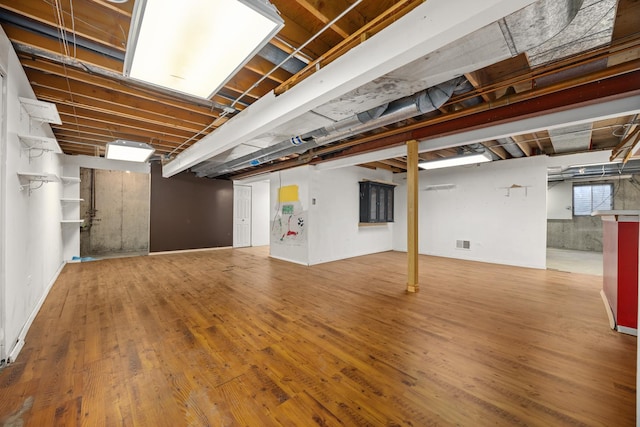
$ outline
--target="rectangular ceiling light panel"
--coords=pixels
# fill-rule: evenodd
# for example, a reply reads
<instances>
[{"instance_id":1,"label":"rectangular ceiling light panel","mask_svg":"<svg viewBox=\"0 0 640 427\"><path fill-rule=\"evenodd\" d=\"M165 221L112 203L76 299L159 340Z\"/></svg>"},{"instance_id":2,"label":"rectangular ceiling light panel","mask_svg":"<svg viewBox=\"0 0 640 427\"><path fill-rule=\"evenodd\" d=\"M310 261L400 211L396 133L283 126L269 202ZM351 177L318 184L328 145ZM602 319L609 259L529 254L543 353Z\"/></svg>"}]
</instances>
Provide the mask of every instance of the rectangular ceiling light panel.
<instances>
[{"instance_id":1,"label":"rectangular ceiling light panel","mask_svg":"<svg viewBox=\"0 0 640 427\"><path fill-rule=\"evenodd\" d=\"M431 161L428 161L419 163L419 167L423 169L434 169L457 166L474 164L486 162L490 162L492 159L488 153L484 152L484 153L473 154L454 156Z\"/></svg>"},{"instance_id":2,"label":"rectangular ceiling light panel","mask_svg":"<svg viewBox=\"0 0 640 427\"><path fill-rule=\"evenodd\" d=\"M125 58L124 75L132 78L170 89L204 98L210 98L278 32L284 24L276 9L265 0L136 0Z\"/></svg>"},{"instance_id":3,"label":"rectangular ceiling light panel","mask_svg":"<svg viewBox=\"0 0 640 427\"><path fill-rule=\"evenodd\" d=\"M105 158L112 160L119 160L139 162L146 162L156 149L147 144L138 142L122 140L117 140L107 144L106 147Z\"/></svg>"}]
</instances>

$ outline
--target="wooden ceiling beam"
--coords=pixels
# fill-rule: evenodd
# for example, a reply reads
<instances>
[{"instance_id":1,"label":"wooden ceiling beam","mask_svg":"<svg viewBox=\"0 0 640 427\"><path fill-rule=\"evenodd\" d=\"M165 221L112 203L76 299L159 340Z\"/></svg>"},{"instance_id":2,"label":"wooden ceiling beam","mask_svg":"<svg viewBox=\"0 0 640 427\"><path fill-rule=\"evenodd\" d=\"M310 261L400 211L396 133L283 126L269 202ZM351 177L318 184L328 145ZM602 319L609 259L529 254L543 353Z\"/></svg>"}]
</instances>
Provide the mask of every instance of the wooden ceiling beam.
<instances>
[{"instance_id":1,"label":"wooden ceiling beam","mask_svg":"<svg viewBox=\"0 0 640 427\"><path fill-rule=\"evenodd\" d=\"M18 43L18 51L23 46L24 53L30 53L29 50L36 50L39 56L50 59L56 58L61 59L67 58L59 42L46 36L38 35L8 24L3 27L9 38L14 42ZM87 65L87 68L96 67L112 73L122 74L123 63L119 61L82 48L78 48L76 57L71 60ZM231 98L235 99L259 80L261 75L255 70L243 68L222 88L231 93ZM275 88L279 83L277 79L267 79L242 98L246 102L251 103ZM231 102L223 97L214 96L214 102L228 106Z\"/></svg>"},{"instance_id":2,"label":"wooden ceiling beam","mask_svg":"<svg viewBox=\"0 0 640 427\"><path fill-rule=\"evenodd\" d=\"M285 24L276 37L282 39L290 46L294 46L294 49L301 46L314 36L314 34L300 24L298 20L297 16L289 16L287 12L281 6L280 9L281 15L285 22ZM309 43L302 51L307 58L315 59L331 48L332 46L326 43L326 38L318 37ZM317 28L321 28L320 24Z\"/></svg>"},{"instance_id":3,"label":"wooden ceiling beam","mask_svg":"<svg viewBox=\"0 0 640 427\"><path fill-rule=\"evenodd\" d=\"M66 83L66 79L83 83L109 91L118 92L138 98L196 113L210 116L214 119L219 115L213 112L213 106L209 105L198 105L192 102L183 101L178 98L169 96L162 93L152 91L142 88L136 87L134 82L129 83L115 80L89 72L81 70L45 59L35 58L31 55L23 53L18 55L25 71L33 70L41 73L64 78ZM241 109L244 107L240 106L237 108Z\"/></svg>"},{"instance_id":4,"label":"wooden ceiling beam","mask_svg":"<svg viewBox=\"0 0 640 427\"><path fill-rule=\"evenodd\" d=\"M512 136L512 138L516 143L516 144L522 151L526 157L530 157L532 154L532 150L530 145L528 144L527 139L524 135L516 135Z\"/></svg>"},{"instance_id":5,"label":"wooden ceiling beam","mask_svg":"<svg viewBox=\"0 0 640 427\"><path fill-rule=\"evenodd\" d=\"M57 139L65 141L73 141L89 143L100 145L104 145L109 142L113 141L118 138L107 135L76 134L72 131L67 131L61 132L59 131L55 134ZM176 144L167 144L160 141L153 141L152 145L156 150L170 151L176 148ZM137 140L136 142L149 142L147 141L143 141Z\"/></svg>"},{"instance_id":6,"label":"wooden ceiling beam","mask_svg":"<svg viewBox=\"0 0 640 427\"><path fill-rule=\"evenodd\" d=\"M351 5L344 0L334 1L329 2L320 0L295 0L296 2L310 13L324 25L328 24L332 20L339 15ZM344 39L354 32L364 24L364 21L359 24L354 23L352 20L347 18L349 14L342 19L334 24L330 27L334 32Z\"/></svg>"},{"instance_id":7,"label":"wooden ceiling beam","mask_svg":"<svg viewBox=\"0 0 640 427\"><path fill-rule=\"evenodd\" d=\"M472 72L466 73L465 72L464 77L472 84L473 88L479 91L479 94L486 103L492 101L492 97L490 97L488 93L480 90L482 86L482 84L478 75L479 71Z\"/></svg>"},{"instance_id":8,"label":"wooden ceiling beam","mask_svg":"<svg viewBox=\"0 0 640 427\"><path fill-rule=\"evenodd\" d=\"M613 42L624 39L638 33L638 22L640 22L640 2L636 0L618 0L617 4L616 15L612 37ZM621 53L612 55L608 60L608 66L614 65L631 60L640 58L640 47L635 49Z\"/></svg>"},{"instance_id":9,"label":"wooden ceiling beam","mask_svg":"<svg viewBox=\"0 0 640 427\"><path fill-rule=\"evenodd\" d=\"M195 133L205 128L210 122L197 122L186 121L169 115L165 115L143 110L138 110L125 104L120 104L113 102L101 100L100 98L83 95L77 93L72 95L67 91L56 88L41 86L36 81L31 84L38 99L54 103L58 105L65 105L108 114L150 124L150 125L172 127L186 131L190 131Z\"/></svg>"},{"instance_id":10,"label":"wooden ceiling beam","mask_svg":"<svg viewBox=\"0 0 640 427\"><path fill-rule=\"evenodd\" d=\"M175 121L164 121L154 120L147 118L142 118L142 119L134 114L122 113L117 113L90 105L75 101L71 101L67 99L63 99L46 94L41 94L37 97L43 101L52 102L58 105L58 110L62 107L69 107L73 109L89 111L109 115L113 117L114 122L122 120L131 120L140 124L145 123L147 127L151 126L166 127L173 127L186 132L191 132L194 134L202 130L201 129L185 127L181 125L177 125ZM73 126L73 121L68 125Z\"/></svg>"},{"instance_id":11,"label":"wooden ceiling beam","mask_svg":"<svg viewBox=\"0 0 640 427\"><path fill-rule=\"evenodd\" d=\"M395 159L387 159L385 160L380 160L380 162L386 164L395 168L406 170L407 169L407 165L406 161L402 161Z\"/></svg>"},{"instance_id":12,"label":"wooden ceiling beam","mask_svg":"<svg viewBox=\"0 0 640 427\"><path fill-rule=\"evenodd\" d=\"M539 138L536 133L532 133L531 135L537 146L540 152L541 153L545 153L544 147L543 147L541 142Z\"/></svg>"},{"instance_id":13,"label":"wooden ceiling beam","mask_svg":"<svg viewBox=\"0 0 640 427\"><path fill-rule=\"evenodd\" d=\"M387 164L380 161L377 161L373 162L369 162L358 165L358 166L363 167L371 168L388 170L393 172L396 168L393 167Z\"/></svg>"},{"instance_id":14,"label":"wooden ceiling beam","mask_svg":"<svg viewBox=\"0 0 640 427\"><path fill-rule=\"evenodd\" d=\"M510 157L504 148L501 146L495 141L490 141L492 142L485 142L481 143L484 147L488 149L495 154L502 160L504 160Z\"/></svg>"},{"instance_id":15,"label":"wooden ceiling beam","mask_svg":"<svg viewBox=\"0 0 640 427\"><path fill-rule=\"evenodd\" d=\"M246 68L254 73L260 77L270 72L276 65L263 58L256 54L245 66ZM281 68L278 68L271 73L267 78L272 81L278 84L278 85L290 78L292 74Z\"/></svg>"},{"instance_id":16,"label":"wooden ceiling beam","mask_svg":"<svg viewBox=\"0 0 640 427\"><path fill-rule=\"evenodd\" d=\"M367 40L368 38L382 30L399 18L409 12L423 2L420 0L397 0L393 5L370 21L347 38L343 40L329 49L323 50L321 55L317 55L306 67L297 73L284 83L275 89L276 96L282 94L313 73L321 67L325 67L330 63L340 57L353 48Z\"/></svg>"},{"instance_id":17,"label":"wooden ceiling beam","mask_svg":"<svg viewBox=\"0 0 640 427\"><path fill-rule=\"evenodd\" d=\"M181 136L182 132L190 136L184 138L185 140L197 133L192 130L177 129L169 125L152 124L132 118L110 114L109 112L96 111L87 106L59 104L58 107L61 117L68 118L68 121L63 122L64 128L71 128L75 127L75 116L80 120L85 119L104 124L104 126L124 126L131 129L138 129L144 132L152 132L159 135Z\"/></svg>"},{"instance_id":18,"label":"wooden ceiling beam","mask_svg":"<svg viewBox=\"0 0 640 427\"><path fill-rule=\"evenodd\" d=\"M233 97L237 98L261 79L262 75L249 69L242 69L227 82L224 87L227 92L233 92ZM250 103L251 103L268 93L277 87L278 83L274 80L266 79L261 82L257 87L253 87L248 93L244 95L243 99Z\"/></svg>"},{"instance_id":19,"label":"wooden ceiling beam","mask_svg":"<svg viewBox=\"0 0 640 427\"><path fill-rule=\"evenodd\" d=\"M28 70L27 74L35 93L48 89L66 94L69 98L69 92L73 93L73 99L87 99L99 101L99 105L111 105L116 111L127 111L136 110L141 114L148 114L152 117L164 117L179 120L185 124L192 124L203 127L212 122L216 117L210 113L206 115L169 106L152 100L144 99L124 93L105 89L77 81L68 81L61 77L44 74L38 71Z\"/></svg>"},{"instance_id":20,"label":"wooden ceiling beam","mask_svg":"<svg viewBox=\"0 0 640 427\"><path fill-rule=\"evenodd\" d=\"M370 137L363 138L349 142L349 149L339 144L322 153L341 152L325 160L348 157L400 145L411 139L423 140L441 135L454 134L463 129L478 129L493 123L504 123L519 119L525 116L529 117L544 111L552 110L557 111L565 110L576 105L592 105L604 99L619 99L634 93L640 93L640 70L624 73L618 73L619 67L633 66L629 64L608 69L609 77L605 77L601 71L597 72L588 77L581 77L562 84L533 90L528 93L516 94L490 104L481 104L456 113L432 118L420 123L403 127ZM316 159L312 163L320 163L326 159ZM522 102L535 98L535 102ZM578 81L582 84L572 84ZM320 149L316 152L320 156Z\"/></svg>"},{"instance_id":21,"label":"wooden ceiling beam","mask_svg":"<svg viewBox=\"0 0 640 427\"><path fill-rule=\"evenodd\" d=\"M96 155L96 147L91 144L83 144L79 143L71 142L58 141L60 148L66 153L70 151L74 154L83 155L87 155L92 156ZM100 150L104 152L104 149Z\"/></svg>"},{"instance_id":22,"label":"wooden ceiling beam","mask_svg":"<svg viewBox=\"0 0 640 427\"><path fill-rule=\"evenodd\" d=\"M74 29L76 36L117 50L124 53L130 24L130 16L115 11L111 8L105 8L101 4L86 0L74 0L73 16L68 2L58 2L63 8L61 18L64 22L62 29L58 22L58 12L55 8L55 2L15 0L3 0L0 7L4 9L25 17L58 31L64 30L67 35L67 40L72 49ZM112 31L117 28L121 31Z\"/></svg>"},{"instance_id":23,"label":"wooden ceiling beam","mask_svg":"<svg viewBox=\"0 0 640 427\"><path fill-rule=\"evenodd\" d=\"M22 29L11 24L3 24L3 28L10 40L29 47L33 47L39 50L54 56L66 56L62 44L57 40ZM78 47L74 60L94 66L122 74L123 62L83 48Z\"/></svg>"},{"instance_id":24,"label":"wooden ceiling beam","mask_svg":"<svg viewBox=\"0 0 640 427\"><path fill-rule=\"evenodd\" d=\"M114 130L107 128L98 128L73 123L73 126L57 126L52 129L57 136L64 135L72 135L92 137L103 137L110 140L119 139L149 143L154 145L158 144L164 146L175 148L183 143L185 139L173 138L161 135L131 131L118 130Z\"/></svg>"},{"instance_id":25,"label":"wooden ceiling beam","mask_svg":"<svg viewBox=\"0 0 640 427\"><path fill-rule=\"evenodd\" d=\"M114 3L108 0L87 0L102 6L126 17L130 20L132 16L133 2Z\"/></svg>"},{"instance_id":26,"label":"wooden ceiling beam","mask_svg":"<svg viewBox=\"0 0 640 427\"><path fill-rule=\"evenodd\" d=\"M165 137L185 140L191 137L195 132L176 129L170 126L151 126L146 122L133 119L124 118L119 116L107 113L97 112L87 108L63 105L59 105L58 108L60 115L63 120L62 128L76 128L76 121L79 126L88 126L109 131L110 129L119 130L130 133L144 135L149 135L149 138L156 138L161 139ZM203 136L207 134L206 131Z\"/></svg>"}]
</instances>

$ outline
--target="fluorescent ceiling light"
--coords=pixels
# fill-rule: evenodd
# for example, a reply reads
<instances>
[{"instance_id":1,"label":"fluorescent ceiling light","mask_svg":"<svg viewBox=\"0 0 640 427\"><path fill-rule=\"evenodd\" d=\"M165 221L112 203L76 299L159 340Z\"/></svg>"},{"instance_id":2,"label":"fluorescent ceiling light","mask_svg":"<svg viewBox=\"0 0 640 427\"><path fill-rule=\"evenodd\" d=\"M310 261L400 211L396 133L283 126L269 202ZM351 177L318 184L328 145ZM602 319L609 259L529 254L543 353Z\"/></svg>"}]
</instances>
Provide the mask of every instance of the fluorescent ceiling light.
<instances>
[{"instance_id":1,"label":"fluorescent ceiling light","mask_svg":"<svg viewBox=\"0 0 640 427\"><path fill-rule=\"evenodd\" d=\"M420 168L427 169L434 169L441 168L464 165L480 163L492 161L490 154L486 152L474 154L454 156L446 158L431 161L427 161L419 163Z\"/></svg>"},{"instance_id":2,"label":"fluorescent ceiling light","mask_svg":"<svg viewBox=\"0 0 640 427\"><path fill-rule=\"evenodd\" d=\"M174 1L152 0L136 0L125 58L124 75L159 86L204 98L210 98L281 29L284 22L270 2L262 0L189 0Z\"/></svg>"},{"instance_id":3,"label":"fluorescent ceiling light","mask_svg":"<svg viewBox=\"0 0 640 427\"><path fill-rule=\"evenodd\" d=\"M139 162L146 162L155 150L154 148L147 144L138 142L119 140L107 143L106 148L105 158L112 160L119 160Z\"/></svg>"}]
</instances>

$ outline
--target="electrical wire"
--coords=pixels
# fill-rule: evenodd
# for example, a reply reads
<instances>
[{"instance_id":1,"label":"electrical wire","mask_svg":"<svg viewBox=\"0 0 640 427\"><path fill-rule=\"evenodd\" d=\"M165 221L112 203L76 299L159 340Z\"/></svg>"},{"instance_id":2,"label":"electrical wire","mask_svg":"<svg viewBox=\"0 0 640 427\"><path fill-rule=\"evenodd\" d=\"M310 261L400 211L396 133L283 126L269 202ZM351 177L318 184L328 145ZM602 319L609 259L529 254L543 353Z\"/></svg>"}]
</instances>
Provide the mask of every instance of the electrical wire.
<instances>
[{"instance_id":1,"label":"electrical wire","mask_svg":"<svg viewBox=\"0 0 640 427\"><path fill-rule=\"evenodd\" d=\"M297 48L278 64L273 67L270 71L265 74L256 82L238 97L230 106L233 107L245 96L285 63L297 54L322 33L328 29L358 5L363 0L357 0L347 8L340 14L330 21L326 25L300 46Z\"/></svg>"},{"instance_id":2,"label":"electrical wire","mask_svg":"<svg viewBox=\"0 0 640 427\"><path fill-rule=\"evenodd\" d=\"M57 30L59 35L59 43L61 46L61 51L67 58L71 57L66 27L64 19L64 10L59 0L55 0L51 4L54 10L54 15L58 26ZM65 61L62 61L62 65L66 84L70 99L77 133L80 134L77 110L76 109L76 104L71 86L67 67ZM75 28L75 18L73 8L73 0L70 0L71 16L71 22L73 34L73 58L76 59L77 52L77 48Z\"/></svg>"}]
</instances>

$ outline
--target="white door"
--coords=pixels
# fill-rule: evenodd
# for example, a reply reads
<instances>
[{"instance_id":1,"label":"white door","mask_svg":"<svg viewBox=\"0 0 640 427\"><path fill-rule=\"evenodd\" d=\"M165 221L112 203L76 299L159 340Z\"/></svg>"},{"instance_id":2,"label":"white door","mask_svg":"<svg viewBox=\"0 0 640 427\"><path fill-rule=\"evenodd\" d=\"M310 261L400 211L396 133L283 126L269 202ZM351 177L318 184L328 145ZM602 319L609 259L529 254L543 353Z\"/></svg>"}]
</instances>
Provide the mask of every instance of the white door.
<instances>
[{"instance_id":1,"label":"white door","mask_svg":"<svg viewBox=\"0 0 640 427\"><path fill-rule=\"evenodd\" d=\"M252 189L250 186L236 185L234 187L234 224L233 247L244 247L251 246L251 211Z\"/></svg>"}]
</instances>

